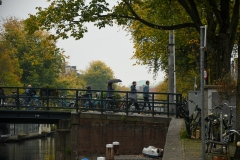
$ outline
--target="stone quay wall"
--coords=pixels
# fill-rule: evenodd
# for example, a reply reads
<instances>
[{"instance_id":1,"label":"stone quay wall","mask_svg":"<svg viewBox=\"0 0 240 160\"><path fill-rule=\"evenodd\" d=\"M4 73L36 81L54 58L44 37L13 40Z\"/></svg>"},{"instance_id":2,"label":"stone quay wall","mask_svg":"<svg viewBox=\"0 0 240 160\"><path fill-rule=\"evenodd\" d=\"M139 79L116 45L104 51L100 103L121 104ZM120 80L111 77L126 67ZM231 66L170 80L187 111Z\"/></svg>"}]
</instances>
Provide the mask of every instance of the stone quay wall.
<instances>
[{"instance_id":1,"label":"stone quay wall","mask_svg":"<svg viewBox=\"0 0 240 160\"><path fill-rule=\"evenodd\" d=\"M166 117L155 117L137 116L111 115L107 115L84 113L79 114L72 114L71 120L67 121L60 121L55 135L56 147L56 159L75 159L82 155L87 156L105 156L106 150L106 144L111 144L116 141L120 143L119 148L119 155L138 155L142 153L142 148L150 146L154 146L158 148L164 148L166 137L167 132L171 119Z\"/></svg>"}]
</instances>

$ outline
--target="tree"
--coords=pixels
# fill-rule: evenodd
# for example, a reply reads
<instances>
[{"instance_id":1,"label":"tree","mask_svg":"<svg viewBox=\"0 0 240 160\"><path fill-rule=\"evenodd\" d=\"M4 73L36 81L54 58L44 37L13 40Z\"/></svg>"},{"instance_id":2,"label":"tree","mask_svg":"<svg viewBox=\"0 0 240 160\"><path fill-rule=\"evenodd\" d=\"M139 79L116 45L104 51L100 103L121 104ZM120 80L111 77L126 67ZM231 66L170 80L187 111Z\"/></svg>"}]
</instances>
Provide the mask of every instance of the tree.
<instances>
[{"instance_id":1,"label":"tree","mask_svg":"<svg viewBox=\"0 0 240 160\"><path fill-rule=\"evenodd\" d=\"M107 81L113 78L115 76L113 76L114 74L110 67L107 66L104 62L100 61L93 61L91 62L90 62L89 66L85 71L81 71L80 76L86 83L86 84L91 86L91 89L100 90L98 89L107 90Z\"/></svg>"},{"instance_id":2,"label":"tree","mask_svg":"<svg viewBox=\"0 0 240 160\"><path fill-rule=\"evenodd\" d=\"M64 73L60 76L59 77L57 80L57 88L74 88L81 89L85 88L86 84L86 82L78 75L73 71L69 72L71 73L65 75Z\"/></svg>"},{"instance_id":3,"label":"tree","mask_svg":"<svg viewBox=\"0 0 240 160\"><path fill-rule=\"evenodd\" d=\"M167 79L163 79L165 80L163 81L156 86L156 91L158 92L167 93L168 91L168 80ZM159 96L158 94L156 98L160 100L167 100L167 95L164 95L160 94Z\"/></svg>"},{"instance_id":4,"label":"tree","mask_svg":"<svg viewBox=\"0 0 240 160\"><path fill-rule=\"evenodd\" d=\"M144 0L119 0L117 4L113 7L108 4L113 1L101 0L102 1L93 0L89 1L75 0L66 1L62 0L57 1L52 1L49 7L45 9L40 8L39 6L37 16L31 15L29 19L25 22L29 25L29 31L32 32L42 27L44 29L50 30L54 28L56 29L56 38L60 37L65 38L72 36L78 39L82 38L84 33L87 32L87 28L84 24L87 22L94 22L94 24L100 28L110 25L116 22L119 25L124 25L130 27L136 22L138 22L155 30L173 30L190 28L197 33L201 32L199 27L205 24L208 26L207 38L208 44L206 55L206 67L211 68L211 79L216 79L221 77L230 71L230 63L231 53L236 37L237 28L239 24L239 0L235 0L231 1L227 0L220 0L216 1L212 0L207 1L189 0L174 0L176 1L162 0L160 4L158 0ZM177 17L178 20L173 22L171 17ZM157 56L152 56L152 60L157 59ZM173 11L169 14L169 10Z\"/></svg>"},{"instance_id":5,"label":"tree","mask_svg":"<svg viewBox=\"0 0 240 160\"><path fill-rule=\"evenodd\" d=\"M21 83L26 85L31 84L36 87L48 84L54 84L59 74L62 63L65 58L63 54L62 50L56 47L56 40L49 40L49 33L42 31L38 31L33 34L29 34L24 30L25 28L24 23L20 20L12 17L7 19L3 25L1 29L0 36L0 41L1 45L5 46L5 52L14 63L13 65L15 72L16 70Z\"/></svg>"},{"instance_id":6,"label":"tree","mask_svg":"<svg viewBox=\"0 0 240 160\"><path fill-rule=\"evenodd\" d=\"M16 86L21 85L20 81L21 69L20 71L19 69L20 73L18 73L14 66L18 65L17 64L17 61L13 60L9 54L7 54L6 50L3 45L0 44L0 85L3 86Z\"/></svg>"},{"instance_id":7,"label":"tree","mask_svg":"<svg viewBox=\"0 0 240 160\"><path fill-rule=\"evenodd\" d=\"M236 95L236 126L238 130L240 126L240 94L239 96L240 90L240 60L238 57L237 67L238 68L237 71L238 72L237 77L237 86L236 90L237 88ZM237 35L238 37L238 44L237 42L238 48L237 48L238 50L238 56L239 58L240 56L240 30ZM240 157L240 147L236 146L236 148L234 156L236 158ZM240 141L240 137L238 134L236 137L236 141Z\"/></svg>"}]
</instances>

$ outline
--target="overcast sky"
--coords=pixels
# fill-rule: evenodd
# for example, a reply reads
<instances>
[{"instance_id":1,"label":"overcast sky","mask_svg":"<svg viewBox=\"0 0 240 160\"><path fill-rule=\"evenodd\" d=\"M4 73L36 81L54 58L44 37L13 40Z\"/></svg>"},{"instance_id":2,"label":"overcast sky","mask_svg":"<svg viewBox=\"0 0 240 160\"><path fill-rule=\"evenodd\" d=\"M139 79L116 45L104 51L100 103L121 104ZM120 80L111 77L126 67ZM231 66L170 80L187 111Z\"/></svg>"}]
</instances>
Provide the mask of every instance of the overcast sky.
<instances>
[{"instance_id":1,"label":"overcast sky","mask_svg":"<svg viewBox=\"0 0 240 160\"><path fill-rule=\"evenodd\" d=\"M65 40L58 40L57 47L65 49L65 55L70 56L69 63L73 66L77 66L77 70L85 70L91 61L98 60L102 61L114 71L114 77L122 80L122 85L129 85L132 81L149 80L153 85L163 80L164 74L159 72L157 80L153 80L153 74L148 74L148 69L144 66L132 66L135 61L130 59L132 56L134 51L133 44L130 39L132 37L127 36L127 32L123 31L120 27L116 26L112 27L107 27L103 29L99 30L98 28L88 24L90 30L84 36L81 40L75 40L72 38ZM23 19L27 18L29 13L33 14L36 13L35 7L39 6L43 7L47 7L49 3L44 0L2 0L2 4L0 7L0 14L1 18L6 18L12 16Z\"/></svg>"}]
</instances>

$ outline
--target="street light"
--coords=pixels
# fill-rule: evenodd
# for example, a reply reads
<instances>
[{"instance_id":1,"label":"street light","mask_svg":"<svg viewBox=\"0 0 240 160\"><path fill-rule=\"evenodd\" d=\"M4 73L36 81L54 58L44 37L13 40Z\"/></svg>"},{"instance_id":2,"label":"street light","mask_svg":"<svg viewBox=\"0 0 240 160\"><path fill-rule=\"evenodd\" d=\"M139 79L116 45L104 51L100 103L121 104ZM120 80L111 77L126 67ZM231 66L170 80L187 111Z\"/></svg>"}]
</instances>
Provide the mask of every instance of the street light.
<instances>
[{"instance_id":1,"label":"street light","mask_svg":"<svg viewBox=\"0 0 240 160\"><path fill-rule=\"evenodd\" d=\"M2 5L2 1L0 0L0 5Z\"/></svg>"}]
</instances>

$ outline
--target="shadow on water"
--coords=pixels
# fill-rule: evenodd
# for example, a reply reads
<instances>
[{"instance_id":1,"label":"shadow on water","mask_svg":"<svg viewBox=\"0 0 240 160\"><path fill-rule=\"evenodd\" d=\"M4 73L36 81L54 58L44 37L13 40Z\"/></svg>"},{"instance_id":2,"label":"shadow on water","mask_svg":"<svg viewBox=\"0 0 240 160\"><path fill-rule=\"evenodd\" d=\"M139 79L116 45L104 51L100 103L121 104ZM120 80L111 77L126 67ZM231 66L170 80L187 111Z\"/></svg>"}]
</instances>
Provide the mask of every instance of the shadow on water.
<instances>
[{"instance_id":1,"label":"shadow on water","mask_svg":"<svg viewBox=\"0 0 240 160\"><path fill-rule=\"evenodd\" d=\"M0 160L54 160L55 158L55 147L54 136L49 136L51 137L47 137L35 139L31 139L23 141L7 143L0 143Z\"/></svg>"}]
</instances>

